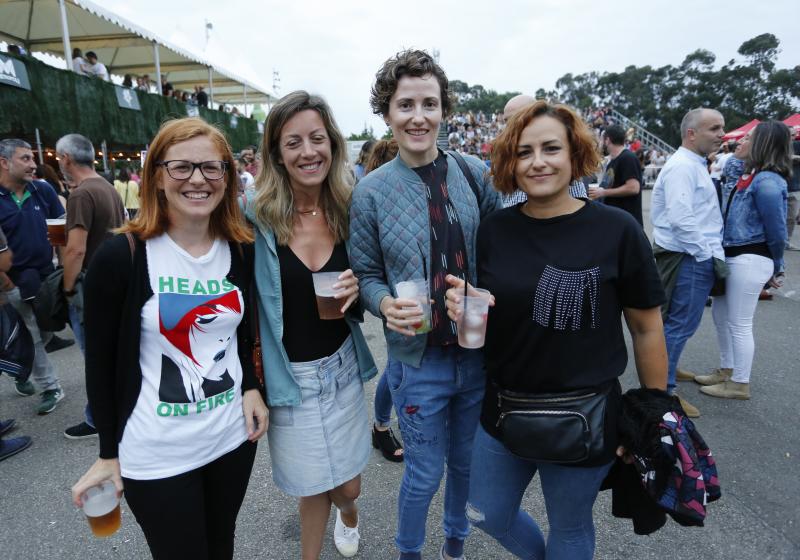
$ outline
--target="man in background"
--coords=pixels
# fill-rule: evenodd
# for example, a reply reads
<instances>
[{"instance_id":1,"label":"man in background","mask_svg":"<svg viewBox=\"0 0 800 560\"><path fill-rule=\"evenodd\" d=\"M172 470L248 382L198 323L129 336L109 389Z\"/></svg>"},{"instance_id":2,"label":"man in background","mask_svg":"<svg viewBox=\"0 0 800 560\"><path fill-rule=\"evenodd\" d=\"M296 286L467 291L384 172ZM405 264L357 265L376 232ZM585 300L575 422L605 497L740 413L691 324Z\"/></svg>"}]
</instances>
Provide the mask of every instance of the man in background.
<instances>
[{"instance_id":1,"label":"man in background","mask_svg":"<svg viewBox=\"0 0 800 560\"><path fill-rule=\"evenodd\" d=\"M81 351L85 352L85 341L83 332L82 287L80 280L96 251L103 242L113 235L112 231L123 224L125 211L123 203L116 189L96 172L94 166L94 147L86 137L78 134L70 134L59 139L56 145L56 152L62 173L66 179L77 185L72 191L67 203L67 243L63 257L64 274L63 281L63 291L70 304L69 308L70 322ZM85 409L85 421L64 431L65 436L70 439L80 439L97 435L88 403Z\"/></svg>"},{"instance_id":2,"label":"man in background","mask_svg":"<svg viewBox=\"0 0 800 560\"><path fill-rule=\"evenodd\" d=\"M654 252L668 302L662 309L668 361L668 392L675 393L677 364L687 341L696 331L700 324L707 299L715 281L716 271L724 268L724 253L722 247L723 222L715 187L708 172L706 157L720 147L724 133L724 118L717 110L701 108L688 111L681 123L682 145L666 163L654 185L651 208L654 242ZM700 414L698 409L679 397L686 415L697 418Z\"/></svg>"},{"instance_id":3,"label":"man in background","mask_svg":"<svg viewBox=\"0 0 800 560\"><path fill-rule=\"evenodd\" d=\"M607 205L616 207L629 213L643 226L641 189L642 181L642 168L636 155L630 150L625 148L625 131L620 125L612 125L607 127L603 135L603 150L611 157L599 187L589 188L588 197L593 200L603 200Z\"/></svg>"},{"instance_id":4,"label":"man in background","mask_svg":"<svg viewBox=\"0 0 800 560\"><path fill-rule=\"evenodd\" d=\"M0 226L7 237L9 247L13 253L12 265L8 272L0 272L0 288L4 291L9 303L15 307L32 336L35 350L32 378L41 391L37 412L41 415L51 413L64 397L55 369L48 357L31 301L37 296L42 282L53 270L53 249L48 238L46 220L62 217L64 210L53 187L46 182L33 180L36 165L31 147L28 143L18 139L0 140ZM33 396L36 392L35 386L29 381L15 384L16 392L22 396Z\"/></svg>"}]
</instances>

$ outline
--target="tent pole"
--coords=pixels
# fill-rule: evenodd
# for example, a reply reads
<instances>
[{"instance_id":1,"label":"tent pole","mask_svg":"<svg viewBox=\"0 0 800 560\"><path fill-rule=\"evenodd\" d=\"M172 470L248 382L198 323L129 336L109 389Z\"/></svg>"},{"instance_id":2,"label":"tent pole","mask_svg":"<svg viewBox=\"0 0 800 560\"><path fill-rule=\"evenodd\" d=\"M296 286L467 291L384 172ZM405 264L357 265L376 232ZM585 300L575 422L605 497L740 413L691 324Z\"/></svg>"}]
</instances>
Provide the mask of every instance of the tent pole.
<instances>
[{"instance_id":1,"label":"tent pole","mask_svg":"<svg viewBox=\"0 0 800 560\"><path fill-rule=\"evenodd\" d=\"M208 73L209 95L209 108L213 110L213 81L212 70L211 66L208 66Z\"/></svg>"},{"instance_id":2,"label":"tent pole","mask_svg":"<svg viewBox=\"0 0 800 560\"><path fill-rule=\"evenodd\" d=\"M248 118L248 113L247 92L247 84L244 84L243 87L244 107L244 116Z\"/></svg>"},{"instance_id":3,"label":"tent pole","mask_svg":"<svg viewBox=\"0 0 800 560\"><path fill-rule=\"evenodd\" d=\"M70 37L69 33L65 3L65 0L59 0L59 5L61 21L63 45L64 49L64 56L67 70L74 71L72 63L72 52L70 42Z\"/></svg>"},{"instance_id":4,"label":"tent pole","mask_svg":"<svg viewBox=\"0 0 800 560\"><path fill-rule=\"evenodd\" d=\"M108 155L107 144L105 140L103 140L101 144L102 155L103 161L104 172L109 172Z\"/></svg>"},{"instance_id":5,"label":"tent pole","mask_svg":"<svg viewBox=\"0 0 800 560\"><path fill-rule=\"evenodd\" d=\"M44 165L44 160L39 129L35 127L35 133L37 148L39 159L40 164Z\"/></svg>"},{"instance_id":6,"label":"tent pole","mask_svg":"<svg viewBox=\"0 0 800 560\"><path fill-rule=\"evenodd\" d=\"M162 95L163 91L161 81L161 74L160 59L159 48L158 44L155 40L153 43L154 49L154 60L156 72L156 87L158 95Z\"/></svg>"}]
</instances>

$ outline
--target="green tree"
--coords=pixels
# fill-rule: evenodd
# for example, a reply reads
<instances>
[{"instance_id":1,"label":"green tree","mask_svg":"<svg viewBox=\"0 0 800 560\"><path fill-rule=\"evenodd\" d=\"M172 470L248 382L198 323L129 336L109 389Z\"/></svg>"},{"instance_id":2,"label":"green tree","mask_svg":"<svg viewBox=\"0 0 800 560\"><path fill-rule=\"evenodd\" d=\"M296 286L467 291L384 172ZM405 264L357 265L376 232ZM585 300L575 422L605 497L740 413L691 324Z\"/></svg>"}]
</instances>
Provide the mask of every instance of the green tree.
<instances>
[{"instance_id":1,"label":"green tree","mask_svg":"<svg viewBox=\"0 0 800 560\"><path fill-rule=\"evenodd\" d=\"M657 68L629 66L621 72L591 72L579 75L565 74L556 83L556 97L580 109L607 105L622 113L674 146L680 143L679 125L684 114L694 107L711 107L719 109L726 118L726 128L732 130L754 118L765 119L781 119L800 108L800 65L790 69L776 69L776 62L780 43L776 36L766 33L744 42L737 51L743 60L731 60L722 66L716 67L716 56L708 50L700 49L690 52L678 66L669 65Z\"/></svg>"},{"instance_id":2,"label":"green tree","mask_svg":"<svg viewBox=\"0 0 800 560\"><path fill-rule=\"evenodd\" d=\"M374 140L376 139L373 128L365 123L362 131L358 134L354 133L350 134L347 138L348 141Z\"/></svg>"},{"instance_id":3,"label":"green tree","mask_svg":"<svg viewBox=\"0 0 800 560\"><path fill-rule=\"evenodd\" d=\"M483 112L487 114L501 112L509 99L519 94L519 92L509 92L499 93L494 90L485 88L479 84L470 85L465 82L458 80L451 80L450 87L454 99L454 112Z\"/></svg>"}]
</instances>

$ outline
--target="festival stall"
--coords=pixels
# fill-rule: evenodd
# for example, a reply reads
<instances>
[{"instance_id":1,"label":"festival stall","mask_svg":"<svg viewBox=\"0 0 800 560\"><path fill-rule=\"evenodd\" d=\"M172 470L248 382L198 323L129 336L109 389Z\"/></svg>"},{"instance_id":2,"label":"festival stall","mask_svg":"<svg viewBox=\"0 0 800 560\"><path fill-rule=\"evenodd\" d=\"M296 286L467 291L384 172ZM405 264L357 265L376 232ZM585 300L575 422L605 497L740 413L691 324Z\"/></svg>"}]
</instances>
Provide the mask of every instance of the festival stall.
<instances>
[{"instance_id":1,"label":"festival stall","mask_svg":"<svg viewBox=\"0 0 800 560\"><path fill-rule=\"evenodd\" d=\"M757 119L753 119L753 120L738 128L725 134L726 135L722 138L726 141L734 140L738 140L743 137L751 130L757 126L761 121Z\"/></svg>"}]
</instances>

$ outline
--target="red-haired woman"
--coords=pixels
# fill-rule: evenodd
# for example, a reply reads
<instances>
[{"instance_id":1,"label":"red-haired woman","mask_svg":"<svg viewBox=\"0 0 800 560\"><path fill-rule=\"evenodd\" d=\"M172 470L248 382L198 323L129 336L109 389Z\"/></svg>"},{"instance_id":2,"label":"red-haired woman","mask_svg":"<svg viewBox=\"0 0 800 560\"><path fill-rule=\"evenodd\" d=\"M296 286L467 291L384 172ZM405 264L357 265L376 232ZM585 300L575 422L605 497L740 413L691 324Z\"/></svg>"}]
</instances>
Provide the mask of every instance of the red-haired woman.
<instances>
[{"instance_id":1,"label":"red-haired woman","mask_svg":"<svg viewBox=\"0 0 800 560\"><path fill-rule=\"evenodd\" d=\"M267 413L250 358L251 348L246 308L252 271L252 233L243 225L237 200L238 182L232 153L222 133L199 118L185 118L164 123L153 141L142 174L139 214L99 249L88 270L85 282L86 380L89 402L99 435L99 458L72 489L74 503L80 507L83 492L110 479L124 495L145 535L154 558L232 558L235 523L247 487L259 439L267 428Z\"/></svg>"},{"instance_id":2,"label":"red-haired woman","mask_svg":"<svg viewBox=\"0 0 800 560\"><path fill-rule=\"evenodd\" d=\"M570 196L570 181L592 173L600 159L591 133L577 114L566 106L539 101L519 112L497 139L493 152L494 187L506 194L518 189L527 193L527 201L491 214L479 226L477 242L477 272L479 286L488 289L496 298L490 313L484 349L488 381L479 427L474 442L467 514L473 524L490 534L518 558L591 559L595 548L592 506L617 450L612 440L596 447L596 455L566 466L559 455L571 442L551 415L560 449L545 448L539 438L525 440L536 449L521 449L512 442L520 427L507 424L510 410L545 396L562 401L574 392L608 394L607 399L619 398L618 378L625 370L627 359L621 316L625 317L630 329L640 382L647 387L665 389L667 362L659 305L665 300L649 244L636 220L621 210ZM524 493L535 473L539 472L550 528L547 544L535 520L519 507ZM456 287L448 290L448 310L453 321L459 319L463 282L451 276L447 280ZM539 460L521 459L522 454Z\"/></svg>"}]
</instances>

